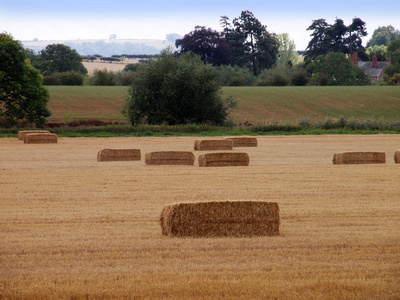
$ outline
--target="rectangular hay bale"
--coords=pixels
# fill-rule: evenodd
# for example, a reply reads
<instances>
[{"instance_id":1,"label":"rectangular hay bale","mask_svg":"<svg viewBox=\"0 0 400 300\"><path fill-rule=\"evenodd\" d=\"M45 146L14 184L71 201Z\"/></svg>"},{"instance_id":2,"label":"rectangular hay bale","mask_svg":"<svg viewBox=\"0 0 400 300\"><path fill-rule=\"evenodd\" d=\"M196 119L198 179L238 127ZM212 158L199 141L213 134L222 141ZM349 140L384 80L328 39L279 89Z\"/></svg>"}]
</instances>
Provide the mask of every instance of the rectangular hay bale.
<instances>
[{"instance_id":1,"label":"rectangular hay bale","mask_svg":"<svg viewBox=\"0 0 400 300\"><path fill-rule=\"evenodd\" d=\"M333 159L333 164L384 164L386 161L386 154L383 152L346 152L342 153L335 153Z\"/></svg>"},{"instance_id":2,"label":"rectangular hay bale","mask_svg":"<svg viewBox=\"0 0 400 300\"><path fill-rule=\"evenodd\" d=\"M394 155L394 160L396 164L400 163L400 151L396 151Z\"/></svg>"},{"instance_id":3,"label":"rectangular hay bale","mask_svg":"<svg viewBox=\"0 0 400 300\"><path fill-rule=\"evenodd\" d=\"M188 236L197 237L209 237L228 236L232 237L247 236L268 236L279 235L280 218L279 213L279 205L275 202L249 201L213 201L211 202L187 203L172 204L163 208L160 217L160 223L163 235L182 237Z\"/></svg>"},{"instance_id":4,"label":"rectangular hay bale","mask_svg":"<svg viewBox=\"0 0 400 300\"><path fill-rule=\"evenodd\" d=\"M100 150L97 155L97 161L140 161L141 159L141 153L140 149L121 149L115 148L113 149L107 148Z\"/></svg>"},{"instance_id":5,"label":"rectangular hay bale","mask_svg":"<svg viewBox=\"0 0 400 300\"><path fill-rule=\"evenodd\" d=\"M29 144L39 144L54 143L58 143L58 138L57 134L45 133L31 133L29 134L25 134L24 139L24 143Z\"/></svg>"},{"instance_id":6,"label":"rectangular hay bale","mask_svg":"<svg viewBox=\"0 0 400 300\"><path fill-rule=\"evenodd\" d=\"M18 131L18 139L23 141L26 134L40 133L43 134L49 134L51 133L47 130L27 130L23 131Z\"/></svg>"},{"instance_id":7,"label":"rectangular hay bale","mask_svg":"<svg viewBox=\"0 0 400 300\"><path fill-rule=\"evenodd\" d=\"M215 140L196 140L194 146L194 150L206 151L211 150L232 150L233 146L233 142L231 140L223 139L217 139Z\"/></svg>"},{"instance_id":8,"label":"rectangular hay bale","mask_svg":"<svg viewBox=\"0 0 400 300\"><path fill-rule=\"evenodd\" d=\"M247 153L227 152L218 152L214 153L210 153L199 155L198 160L200 167L213 167L234 166L248 166L250 161L249 155Z\"/></svg>"},{"instance_id":9,"label":"rectangular hay bale","mask_svg":"<svg viewBox=\"0 0 400 300\"><path fill-rule=\"evenodd\" d=\"M195 157L193 153L188 151L158 151L145 154L145 163L148 165L194 165Z\"/></svg>"},{"instance_id":10,"label":"rectangular hay bale","mask_svg":"<svg viewBox=\"0 0 400 300\"><path fill-rule=\"evenodd\" d=\"M233 147L257 147L258 143L257 142L257 138L253 137L228 137L230 138L225 138L232 141L233 143Z\"/></svg>"}]
</instances>

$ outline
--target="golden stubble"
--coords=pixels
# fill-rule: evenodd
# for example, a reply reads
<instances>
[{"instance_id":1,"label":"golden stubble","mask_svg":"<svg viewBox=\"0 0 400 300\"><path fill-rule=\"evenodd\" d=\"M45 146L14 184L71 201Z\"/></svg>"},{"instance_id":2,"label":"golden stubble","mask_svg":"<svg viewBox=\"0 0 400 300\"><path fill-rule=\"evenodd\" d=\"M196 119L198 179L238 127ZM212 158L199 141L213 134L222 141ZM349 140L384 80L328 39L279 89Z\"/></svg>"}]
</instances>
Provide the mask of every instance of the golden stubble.
<instances>
[{"instance_id":1,"label":"golden stubble","mask_svg":"<svg viewBox=\"0 0 400 300\"><path fill-rule=\"evenodd\" d=\"M193 151L196 138L60 138L57 145L29 145L15 139L0 139L0 298L68 298L189 299L226 298L335 299L400 299L400 186L400 165L394 163L394 152L400 149L399 135L343 136L318 136L258 137L258 147L233 149L250 155L249 167L229 167L199 168L196 160L195 166L149 166L144 163L144 153L155 151L192 151L196 157L210 151ZM158 219L164 206L173 203L220 200L256 200L279 202L282 234L276 237L232 238L174 238L162 236ZM380 165L332 165L333 153L347 151L386 151L387 163ZM104 148L141 148L142 161L97 162L97 152Z\"/></svg>"}]
</instances>

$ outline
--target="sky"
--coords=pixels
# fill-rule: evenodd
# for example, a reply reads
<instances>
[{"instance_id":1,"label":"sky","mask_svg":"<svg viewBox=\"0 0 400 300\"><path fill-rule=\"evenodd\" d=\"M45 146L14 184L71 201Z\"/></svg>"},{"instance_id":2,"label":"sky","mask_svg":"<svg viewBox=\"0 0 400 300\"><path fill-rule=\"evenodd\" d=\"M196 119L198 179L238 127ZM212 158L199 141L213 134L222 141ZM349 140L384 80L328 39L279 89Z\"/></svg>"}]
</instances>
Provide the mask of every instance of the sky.
<instances>
[{"instance_id":1,"label":"sky","mask_svg":"<svg viewBox=\"0 0 400 300\"><path fill-rule=\"evenodd\" d=\"M400 30L400 0L387 0L383 2L368 0L363 1L355 0L308 1L288 0L245 0L241 1L231 0L204 0L200 1L182 0L111 0L0 0L0 32L6 32L12 35L16 40L29 41L36 39L44 40L108 39L111 34L116 34L117 39L165 39L167 34L175 33L183 36L193 30L197 25L209 27L215 30L222 31L219 21L221 16L228 16L231 20L239 16L242 11L249 10L272 34L288 33L291 40L295 42L297 50L305 50L310 39L311 32L306 30L314 20L323 18L330 24L334 23L335 19L342 19L348 26L356 16L365 22L369 35L363 39L364 47L377 27L391 25Z\"/></svg>"}]
</instances>

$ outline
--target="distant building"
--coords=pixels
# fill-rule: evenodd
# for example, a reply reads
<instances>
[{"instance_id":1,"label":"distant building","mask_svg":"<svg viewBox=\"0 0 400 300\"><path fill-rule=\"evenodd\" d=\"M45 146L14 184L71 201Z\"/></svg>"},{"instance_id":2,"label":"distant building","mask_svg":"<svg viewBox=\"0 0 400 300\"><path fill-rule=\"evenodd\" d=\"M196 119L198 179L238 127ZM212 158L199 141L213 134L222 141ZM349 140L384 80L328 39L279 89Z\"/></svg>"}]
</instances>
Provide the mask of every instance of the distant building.
<instances>
[{"instance_id":1,"label":"distant building","mask_svg":"<svg viewBox=\"0 0 400 300\"><path fill-rule=\"evenodd\" d=\"M384 74L384 68L387 66L391 65L391 60L385 61L377 61L377 57L375 55L372 57L372 61L366 62L358 62L358 53L354 52L351 57L353 62L353 63L359 67L364 69L366 74L373 78L382 78Z\"/></svg>"}]
</instances>

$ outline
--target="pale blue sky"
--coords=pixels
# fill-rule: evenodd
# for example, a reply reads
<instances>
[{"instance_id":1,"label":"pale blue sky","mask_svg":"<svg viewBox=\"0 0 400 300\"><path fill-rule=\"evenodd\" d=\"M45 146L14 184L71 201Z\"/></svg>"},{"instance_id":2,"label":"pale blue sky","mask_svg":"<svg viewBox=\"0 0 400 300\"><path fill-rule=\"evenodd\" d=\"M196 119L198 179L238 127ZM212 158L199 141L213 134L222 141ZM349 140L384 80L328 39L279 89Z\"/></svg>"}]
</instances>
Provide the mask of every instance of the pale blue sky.
<instances>
[{"instance_id":1,"label":"pale blue sky","mask_svg":"<svg viewBox=\"0 0 400 300\"><path fill-rule=\"evenodd\" d=\"M210 27L216 30L222 30L219 24L220 16L226 15L232 19L239 16L242 10L249 10L266 26L268 31L276 33L288 33L291 39L295 41L298 50L305 49L310 39L310 32L305 29L316 19L325 18L328 23L333 23L336 18L343 19L347 25L357 16L367 23L367 31L371 35L378 26L393 25L396 29L400 29L400 0L388 0L381 2L368 0L364 1L355 0L351 1L336 0L328 1L295 1L291 0L237 1L224 1L213 0L193 1L171 0L167 1L155 0L115 0L111 1L99 0L0 0L0 32L9 32L18 40L32 40L36 38L41 40L84 39L106 39L112 34L116 34L118 39L164 39L168 33L176 33L183 35L193 30L196 25ZM363 39L365 45L370 36Z\"/></svg>"}]
</instances>

